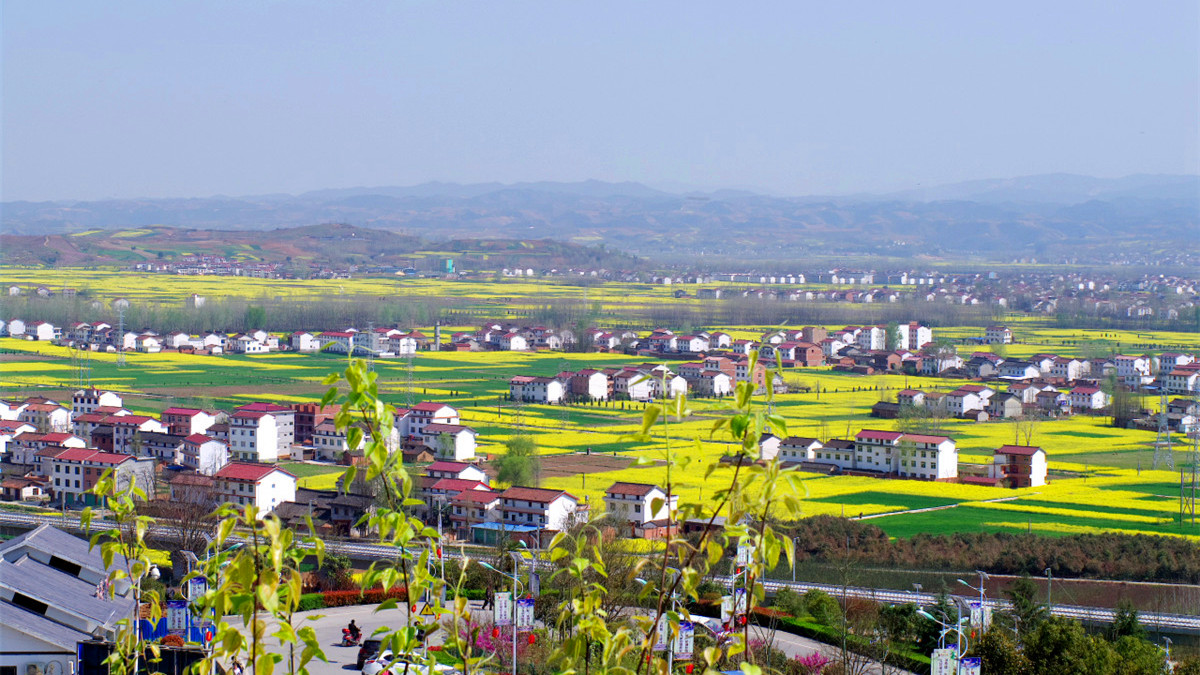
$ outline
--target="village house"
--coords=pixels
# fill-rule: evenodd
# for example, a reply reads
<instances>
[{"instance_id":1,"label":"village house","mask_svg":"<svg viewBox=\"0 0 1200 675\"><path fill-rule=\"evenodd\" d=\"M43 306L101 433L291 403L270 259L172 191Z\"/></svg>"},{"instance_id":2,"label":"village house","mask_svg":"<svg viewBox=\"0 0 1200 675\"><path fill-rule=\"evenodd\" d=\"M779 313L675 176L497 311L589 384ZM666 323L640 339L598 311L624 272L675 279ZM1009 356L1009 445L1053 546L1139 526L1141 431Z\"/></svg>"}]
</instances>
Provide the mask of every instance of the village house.
<instances>
[{"instance_id":1,"label":"village house","mask_svg":"<svg viewBox=\"0 0 1200 675\"><path fill-rule=\"evenodd\" d=\"M1194 394L1200 391L1200 367L1196 367L1194 363L1174 368L1162 378L1162 385L1169 394Z\"/></svg>"},{"instance_id":2,"label":"village house","mask_svg":"<svg viewBox=\"0 0 1200 675\"><path fill-rule=\"evenodd\" d=\"M1153 362L1148 356L1117 355L1114 359L1117 371L1117 377L1128 387L1138 388L1153 382Z\"/></svg>"},{"instance_id":3,"label":"village house","mask_svg":"<svg viewBox=\"0 0 1200 675\"><path fill-rule=\"evenodd\" d=\"M262 517L284 502L295 501L297 477L277 466L253 463L232 462L219 469L214 475L214 491L218 500L241 506L252 505L256 507L258 516Z\"/></svg>"},{"instance_id":4,"label":"village house","mask_svg":"<svg viewBox=\"0 0 1200 675\"><path fill-rule=\"evenodd\" d=\"M500 521L500 512L498 508L501 502L500 493L488 490L465 490L450 498L450 528L461 538L468 538L473 527L486 523L496 523Z\"/></svg>"},{"instance_id":5,"label":"village house","mask_svg":"<svg viewBox=\"0 0 1200 675\"><path fill-rule=\"evenodd\" d=\"M44 399L29 401L17 415L18 420L33 425L39 432L69 432L73 427L71 416L71 411L55 402Z\"/></svg>"},{"instance_id":6,"label":"village house","mask_svg":"<svg viewBox=\"0 0 1200 675\"><path fill-rule=\"evenodd\" d=\"M289 336L290 348L295 351L309 353L320 351L322 343L319 337L307 331L296 331Z\"/></svg>"},{"instance_id":7,"label":"village house","mask_svg":"<svg viewBox=\"0 0 1200 675\"><path fill-rule=\"evenodd\" d=\"M678 505L678 495L672 495L668 501L666 491L655 485L638 483L616 482L607 489L603 499L607 516L627 527L622 533L637 538L654 539L670 535L670 517Z\"/></svg>"},{"instance_id":8,"label":"village house","mask_svg":"<svg viewBox=\"0 0 1200 675\"><path fill-rule=\"evenodd\" d=\"M225 442L215 439L201 433L194 433L184 438L181 465L206 476L212 476L221 468L229 463L229 448Z\"/></svg>"},{"instance_id":9,"label":"village house","mask_svg":"<svg viewBox=\"0 0 1200 675\"><path fill-rule=\"evenodd\" d=\"M95 412L100 407L107 407L122 408L123 400L121 396L113 392L90 388L74 391L72 398L72 407L71 411L73 416Z\"/></svg>"},{"instance_id":10,"label":"village house","mask_svg":"<svg viewBox=\"0 0 1200 675\"><path fill-rule=\"evenodd\" d=\"M985 334L984 341L989 344L1011 344L1013 341L1013 335L1011 330L1005 326L990 326L985 329Z\"/></svg>"},{"instance_id":11,"label":"village house","mask_svg":"<svg viewBox=\"0 0 1200 675\"><path fill-rule=\"evenodd\" d=\"M24 434L35 434L37 430L33 425L17 420L0 420L0 458L7 456L10 444L15 437Z\"/></svg>"},{"instance_id":12,"label":"village house","mask_svg":"<svg viewBox=\"0 0 1200 675\"><path fill-rule=\"evenodd\" d=\"M111 470L118 487L123 489L131 481L149 496L154 495L154 460L150 458L136 458L126 454L104 452L90 448L70 448L58 453L50 460L47 475L51 479L50 488L54 502L72 505L94 505L97 498L89 493L106 471Z\"/></svg>"},{"instance_id":13,"label":"village house","mask_svg":"<svg viewBox=\"0 0 1200 675\"><path fill-rule=\"evenodd\" d=\"M420 433L425 445L433 449L438 458L460 462L473 459L476 455L477 441L477 432L469 427L453 424L431 423L425 426Z\"/></svg>"},{"instance_id":14,"label":"village house","mask_svg":"<svg viewBox=\"0 0 1200 675\"><path fill-rule=\"evenodd\" d=\"M544 532L555 532L568 529L576 523L588 521L588 506L569 493L560 490L513 486L499 494L501 502L499 508L502 522L509 525L520 526L533 526Z\"/></svg>"},{"instance_id":15,"label":"village house","mask_svg":"<svg viewBox=\"0 0 1200 675\"><path fill-rule=\"evenodd\" d=\"M175 407L171 407L164 410L161 416L161 421L166 425L168 433L186 436L193 434L204 434L217 420L216 415L200 409Z\"/></svg>"},{"instance_id":16,"label":"village house","mask_svg":"<svg viewBox=\"0 0 1200 675\"><path fill-rule=\"evenodd\" d=\"M653 396L653 387L647 374L634 370L623 370L613 376L614 393L618 396L627 398L634 401L644 401L651 400Z\"/></svg>"},{"instance_id":17,"label":"village house","mask_svg":"<svg viewBox=\"0 0 1200 675\"><path fill-rule=\"evenodd\" d=\"M1038 487L1046 484L1048 469L1046 452L1040 447L1005 445L994 451L993 463L989 469L989 476L999 481L1005 481L1012 488Z\"/></svg>"},{"instance_id":18,"label":"village house","mask_svg":"<svg viewBox=\"0 0 1200 675\"><path fill-rule=\"evenodd\" d=\"M436 461L425 468L425 475L434 478L449 478L481 482L486 485L490 485L490 480L486 473L476 464L453 461Z\"/></svg>"},{"instance_id":19,"label":"village house","mask_svg":"<svg viewBox=\"0 0 1200 675\"><path fill-rule=\"evenodd\" d=\"M105 418L101 421L99 426L112 429L111 451L118 453L141 455L139 451L141 444L141 433L166 433L168 428L158 420L149 416L135 415L113 415Z\"/></svg>"},{"instance_id":20,"label":"village house","mask_svg":"<svg viewBox=\"0 0 1200 675\"><path fill-rule=\"evenodd\" d=\"M566 391L563 382L555 378L528 376L515 376L509 381L510 396L513 400L527 402L543 404L555 404L564 400Z\"/></svg>"},{"instance_id":21,"label":"village house","mask_svg":"<svg viewBox=\"0 0 1200 675\"><path fill-rule=\"evenodd\" d=\"M778 459L782 462L788 462L797 463L815 460L817 450L821 450L824 446L818 439L809 437L789 437L782 440L778 449Z\"/></svg>"},{"instance_id":22,"label":"village house","mask_svg":"<svg viewBox=\"0 0 1200 675\"><path fill-rule=\"evenodd\" d=\"M1004 392L992 397L987 404L985 409L990 419L1009 419L1022 416L1024 407L1021 397L1009 392Z\"/></svg>"},{"instance_id":23,"label":"village house","mask_svg":"<svg viewBox=\"0 0 1200 675\"><path fill-rule=\"evenodd\" d=\"M1096 412L1105 409L1108 404L1108 395L1096 386L1079 386L1071 390L1068 396L1069 404L1072 410L1076 412Z\"/></svg>"},{"instance_id":24,"label":"village house","mask_svg":"<svg viewBox=\"0 0 1200 675\"><path fill-rule=\"evenodd\" d=\"M278 423L276 418L271 412L240 410L229 416L229 447L233 458L238 462L274 463L280 458Z\"/></svg>"}]
</instances>

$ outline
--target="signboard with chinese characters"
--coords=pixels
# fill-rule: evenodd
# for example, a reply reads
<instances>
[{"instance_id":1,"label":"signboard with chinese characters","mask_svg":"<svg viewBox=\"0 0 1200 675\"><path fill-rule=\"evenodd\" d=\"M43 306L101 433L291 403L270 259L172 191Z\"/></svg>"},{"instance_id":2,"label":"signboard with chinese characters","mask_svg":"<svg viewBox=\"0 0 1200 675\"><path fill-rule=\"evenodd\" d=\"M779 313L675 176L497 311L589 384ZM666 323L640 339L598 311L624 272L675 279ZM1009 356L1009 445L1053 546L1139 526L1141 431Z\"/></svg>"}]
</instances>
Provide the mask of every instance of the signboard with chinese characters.
<instances>
[{"instance_id":1,"label":"signboard with chinese characters","mask_svg":"<svg viewBox=\"0 0 1200 675\"><path fill-rule=\"evenodd\" d=\"M682 660L688 660L693 657L695 628L693 623L689 621L681 621L679 625L679 632L676 638L673 651L675 658Z\"/></svg>"},{"instance_id":2,"label":"signboard with chinese characters","mask_svg":"<svg viewBox=\"0 0 1200 675\"><path fill-rule=\"evenodd\" d=\"M658 651L666 651L671 631L668 615L664 614L659 618L653 650Z\"/></svg>"},{"instance_id":3,"label":"signboard with chinese characters","mask_svg":"<svg viewBox=\"0 0 1200 675\"><path fill-rule=\"evenodd\" d=\"M493 621L495 626L512 626L513 616L512 592L501 592L494 595L494 604Z\"/></svg>"},{"instance_id":4,"label":"signboard with chinese characters","mask_svg":"<svg viewBox=\"0 0 1200 675\"><path fill-rule=\"evenodd\" d=\"M981 663L981 658L975 657L968 657L961 659L959 675L981 675L982 670Z\"/></svg>"},{"instance_id":5,"label":"signboard with chinese characters","mask_svg":"<svg viewBox=\"0 0 1200 675\"><path fill-rule=\"evenodd\" d=\"M184 600L169 600L166 604L166 610L167 630L169 634L181 635L185 633L188 625L188 601Z\"/></svg>"},{"instance_id":6,"label":"signboard with chinese characters","mask_svg":"<svg viewBox=\"0 0 1200 675\"><path fill-rule=\"evenodd\" d=\"M748 609L747 599L748 601L747 593L745 588L740 588L734 590L734 614L739 615L746 614Z\"/></svg>"},{"instance_id":7,"label":"signboard with chinese characters","mask_svg":"<svg viewBox=\"0 0 1200 675\"><path fill-rule=\"evenodd\" d=\"M207 591L207 579L203 577L196 577L188 581L188 589L187 596L188 600L194 600L204 595Z\"/></svg>"},{"instance_id":8,"label":"signboard with chinese characters","mask_svg":"<svg viewBox=\"0 0 1200 675\"><path fill-rule=\"evenodd\" d=\"M737 566L742 567L748 566L753 559L754 547L747 544L740 544L737 549L736 558L736 562Z\"/></svg>"},{"instance_id":9,"label":"signboard with chinese characters","mask_svg":"<svg viewBox=\"0 0 1200 675\"><path fill-rule=\"evenodd\" d=\"M944 648L934 650L931 655L931 675L955 675L956 659L956 649Z\"/></svg>"},{"instance_id":10,"label":"signboard with chinese characters","mask_svg":"<svg viewBox=\"0 0 1200 675\"><path fill-rule=\"evenodd\" d=\"M732 621L734 610L734 601L733 596L723 596L721 600L721 611L720 618L722 623L728 623Z\"/></svg>"},{"instance_id":11,"label":"signboard with chinese characters","mask_svg":"<svg viewBox=\"0 0 1200 675\"><path fill-rule=\"evenodd\" d=\"M531 629L534 625L534 612L535 600L532 598L522 598L517 600L517 626L519 630Z\"/></svg>"}]
</instances>

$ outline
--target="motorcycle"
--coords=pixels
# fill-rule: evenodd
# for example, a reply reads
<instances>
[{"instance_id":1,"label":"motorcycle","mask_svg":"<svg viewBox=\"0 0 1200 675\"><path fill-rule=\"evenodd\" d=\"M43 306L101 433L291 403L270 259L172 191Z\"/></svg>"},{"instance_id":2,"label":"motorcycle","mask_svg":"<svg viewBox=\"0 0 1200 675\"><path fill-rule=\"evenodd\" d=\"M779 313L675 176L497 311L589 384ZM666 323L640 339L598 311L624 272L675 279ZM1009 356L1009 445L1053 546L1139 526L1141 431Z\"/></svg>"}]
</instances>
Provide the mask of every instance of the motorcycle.
<instances>
[{"instance_id":1,"label":"motorcycle","mask_svg":"<svg viewBox=\"0 0 1200 675\"><path fill-rule=\"evenodd\" d=\"M342 639L341 646L345 647L360 646L361 644L362 637L361 633L354 634L347 628L342 628Z\"/></svg>"}]
</instances>

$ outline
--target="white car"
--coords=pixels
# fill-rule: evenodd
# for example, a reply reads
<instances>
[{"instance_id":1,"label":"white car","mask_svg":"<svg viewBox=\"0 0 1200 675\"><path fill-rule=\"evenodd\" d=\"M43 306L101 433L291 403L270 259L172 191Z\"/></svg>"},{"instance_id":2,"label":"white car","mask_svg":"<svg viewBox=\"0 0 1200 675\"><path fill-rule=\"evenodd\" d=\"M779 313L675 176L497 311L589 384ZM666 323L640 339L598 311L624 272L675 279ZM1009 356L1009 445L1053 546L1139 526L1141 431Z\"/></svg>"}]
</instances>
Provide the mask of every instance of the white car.
<instances>
[{"instance_id":1,"label":"white car","mask_svg":"<svg viewBox=\"0 0 1200 675\"><path fill-rule=\"evenodd\" d=\"M443 664L426 665L427 660L416 655L411 654L398 656L394 658L390 650L384 650L374 658L367 661L363 666L362 675L446 675L456 672L453 667Z\"/></svg>"}]
</instances>

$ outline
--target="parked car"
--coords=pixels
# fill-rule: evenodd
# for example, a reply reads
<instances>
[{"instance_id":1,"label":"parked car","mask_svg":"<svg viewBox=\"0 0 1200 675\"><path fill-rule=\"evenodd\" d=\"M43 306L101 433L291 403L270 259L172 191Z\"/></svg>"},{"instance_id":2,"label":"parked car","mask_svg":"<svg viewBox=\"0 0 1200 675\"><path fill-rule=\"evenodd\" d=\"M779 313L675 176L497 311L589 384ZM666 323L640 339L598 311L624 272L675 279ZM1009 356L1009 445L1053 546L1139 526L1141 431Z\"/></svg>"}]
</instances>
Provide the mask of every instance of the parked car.
<instances>
[{"instance_id":1,"label":"parked car","mask_svg":"<svg viewBox=\"0 0 1200 675\"><path fill-rule=\"evenodd\" d=\"M427 665L425 658L411 654L393 657L391 650L384 650L376 657L367 661L362 668L362 675L442 675L456 672L453 667L443 664Z\"/></svg>"},{"instance_id":2,"label":"parked car","mask_svg":"<svg viewBox=\"0 0 1200 675\"><path fill-rule=\"evenodd\" d=\"M375 657L379 651L382 641L379 639L365 639L359 649L356 664L357 669L362 670L367 661Z\"/></svg>"}]
</instances>

